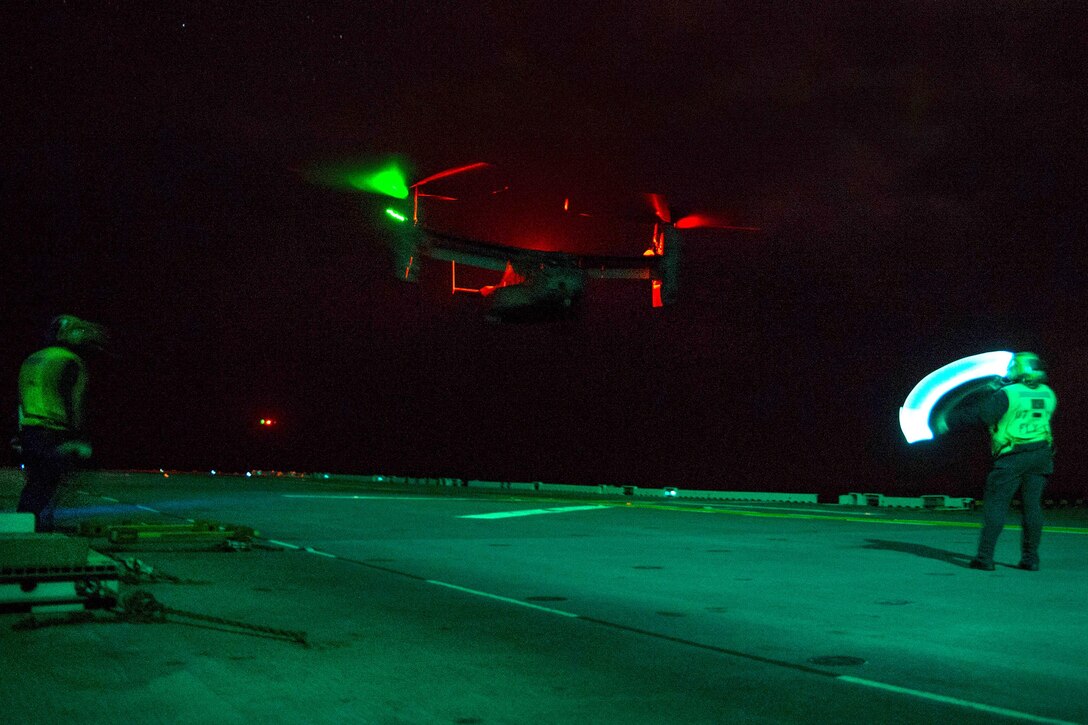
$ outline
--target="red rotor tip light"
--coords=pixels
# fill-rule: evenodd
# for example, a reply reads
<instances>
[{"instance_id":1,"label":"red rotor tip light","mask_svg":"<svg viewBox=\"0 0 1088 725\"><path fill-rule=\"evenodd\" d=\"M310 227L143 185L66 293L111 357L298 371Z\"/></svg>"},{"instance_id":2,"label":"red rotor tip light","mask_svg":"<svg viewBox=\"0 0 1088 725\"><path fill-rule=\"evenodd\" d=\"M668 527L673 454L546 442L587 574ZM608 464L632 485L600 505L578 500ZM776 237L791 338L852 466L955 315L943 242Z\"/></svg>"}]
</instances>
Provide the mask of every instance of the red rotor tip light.
<instances>
[{"instance_id":1,"label":"red rotor tip light","mask_svg":"<svg viewBox=\"0 0 1088 725\"><path fill-rule=\"evenodd\" d=\"M693 229L706 228L727 230L750 231L759 231L759 227L739 226L732 224L729 218L721 215L709 214L692 214L681 218L675 222L674 227L678 229Z\"/></svg>"},{"instance_id":2,"label":"red rotor tip light","mask_svg":"<svg viewBox=\"0 0 1088 725\"><path fill-rule=\"evenodd\" d=\"M654 212L658 219L666 223L671 223L671 213L668 204L663 195L654 193L650 193L645 195L645 197L652 207Z\"/></svg>"},{"instance_id":3,"label":"red rotor tip light","mask_svg":"<svg viewBox=\"0 0 1088 725\"><path fill-rule=\"evenodd\" d=\"M436 180L462 173L479 169L491 167L493 165L484 161L470 164L445 170L427 177L411 185L411 188L417 188Z\"/></svg>"}]
</instances>

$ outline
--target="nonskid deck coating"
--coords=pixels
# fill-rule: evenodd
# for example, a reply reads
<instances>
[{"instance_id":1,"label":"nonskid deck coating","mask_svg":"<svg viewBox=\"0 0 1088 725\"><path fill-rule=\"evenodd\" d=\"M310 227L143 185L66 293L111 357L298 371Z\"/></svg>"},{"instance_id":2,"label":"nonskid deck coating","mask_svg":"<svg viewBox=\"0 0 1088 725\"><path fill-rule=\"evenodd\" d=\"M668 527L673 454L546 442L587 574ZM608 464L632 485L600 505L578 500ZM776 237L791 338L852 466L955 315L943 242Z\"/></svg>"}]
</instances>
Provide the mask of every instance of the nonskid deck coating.
<instances>
[{"instance_id":1,"label":"nonskid deck coating","mask_svg":"<svg viewBox=\"0 0 1088 725\"><path fill-rule=\"evenodd\" d=\"M364 490L297 480L261 480L177 476L99 477L82 501L99 516L228 520L259 528L270 549L235 555L147 546L134 554L195 585L151 585L156 596L177 608L231 615L286 629L310 629L312 649L183 624L54 627L28 632L0 631L5 653L20 652L20 676L5 680L5 701L22 702L33 674L57 685L45 703L15 707L31 723L74 712L87 723L108 720L101 690L123 685L117 707L150 702L166 713L288 720L284 709L269 707L270 698L306 706L316 722L347 716L366 722L607 722L618 713L635 722L719 722L727 719L772 722L872 722L894 712L899 722L1087 721L1083 693L1088 663L1075 645L1086 628L1084 570L1088 546L1078 512L1062 511L1044 539L1044 570L1033 574L1004 566L989 574L965 569L977 535L975 512L844 511L833 506L693 505L659 501L587 500L390 488ZM423 688L403 670L408 664L450 686ZM1014 564L1017 530L1003 535L998 554ZM300 672L309 674L294 687L273 687L276 673ZM544 509L552 514L480 519L469 516ZM94 651L109 651L116 664L106 667L86 651L89 637ZM367 675L365 684L343 675L354 668Z\"/></svg>"}]
</instances>

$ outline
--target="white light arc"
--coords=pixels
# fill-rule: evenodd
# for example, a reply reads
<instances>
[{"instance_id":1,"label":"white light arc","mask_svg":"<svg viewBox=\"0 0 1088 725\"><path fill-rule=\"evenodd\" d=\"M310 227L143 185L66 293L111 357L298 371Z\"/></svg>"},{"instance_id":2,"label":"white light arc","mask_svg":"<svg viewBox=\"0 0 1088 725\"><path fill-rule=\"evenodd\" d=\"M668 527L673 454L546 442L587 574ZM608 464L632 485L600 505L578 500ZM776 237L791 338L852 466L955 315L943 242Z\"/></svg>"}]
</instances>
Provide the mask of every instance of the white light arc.
<instances>
[{"instance_id":1,"label":"white light arc","mask_svg":"<svg viewBox=\"0 0 1088 725\"><path fill-rule=\"evenodd\" d=\"M944 396L958 387L973 380L1005 374L1014 353L1006 351L995 351L962 358L946 365L925 376L910 392L899 411L900 426L908 443L932 439L934 434L930 427L929 420L933 409Z\"/></svg>"}]
</instances>

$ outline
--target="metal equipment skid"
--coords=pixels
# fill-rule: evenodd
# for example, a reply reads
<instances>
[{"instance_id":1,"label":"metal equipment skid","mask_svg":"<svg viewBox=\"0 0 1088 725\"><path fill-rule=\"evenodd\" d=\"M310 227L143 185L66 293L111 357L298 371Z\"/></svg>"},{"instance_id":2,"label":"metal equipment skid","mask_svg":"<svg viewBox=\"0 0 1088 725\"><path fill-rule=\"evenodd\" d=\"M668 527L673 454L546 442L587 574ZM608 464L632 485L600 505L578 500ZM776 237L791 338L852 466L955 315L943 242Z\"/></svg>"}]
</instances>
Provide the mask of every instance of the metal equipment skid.
<instances>
[{"instance_id":1,"label":"metal equipment skid","mask_svg":"<svg viewBox=\"0 0 1088 725\"><path fill-rule=\"evenodd\" d=\"M119 591L119 574L115 561L90 549L85 539L57 534L33 533L34 520L32 514L0 514L0 612L28 612L35 613L60 612L113 607L116 603Z\"/></svg>"}]
</instances>

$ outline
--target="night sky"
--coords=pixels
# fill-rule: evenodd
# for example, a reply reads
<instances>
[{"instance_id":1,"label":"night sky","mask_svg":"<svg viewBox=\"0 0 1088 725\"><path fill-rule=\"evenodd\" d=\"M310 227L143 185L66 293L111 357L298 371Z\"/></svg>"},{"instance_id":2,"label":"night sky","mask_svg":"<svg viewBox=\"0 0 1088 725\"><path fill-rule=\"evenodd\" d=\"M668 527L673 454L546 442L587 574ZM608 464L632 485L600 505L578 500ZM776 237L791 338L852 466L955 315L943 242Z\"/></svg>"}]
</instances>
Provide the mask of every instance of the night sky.
<instances>
[{"instance_id":1,"label":"night sky","mask_svg":"<svg viewBox=\"0 0 1088 725\"><path fill-rule=\"evenodd\" d=\"M107 467L245 470L250 468L725 489L979 496L989 458L984 434L963 434L909 448L898 431L897 408L921 376L959 357L991 350L1031 349L1046 358L1058 397L1056 496L1084 497L1088 452L1088 326L1085 322L1086 99L1082 4L1009 2L735 3L691 0L659 3L456 3L5 3L0 9L3 121L0 145L0 293L3 299L0 405L13 435L16 372L50 318L63 311L103 322L116 334L115 356L93 364L91 416L99 464ZM380 199L314 184L306 171L318 163L395 158L408 163L417 177L478 160L566 188L634 199L651 190L690 207L727 211L762 229L753 234L700 231L686 237L681 300L667 311L651 310L645 282L591 283L580 320L527 327L485 323L476 297L448 295L448 265L432 263L418 287L395 281L381 240ZM280 423L267 431L255 424L266 415Z\"/></svg>"}]
</instances>

